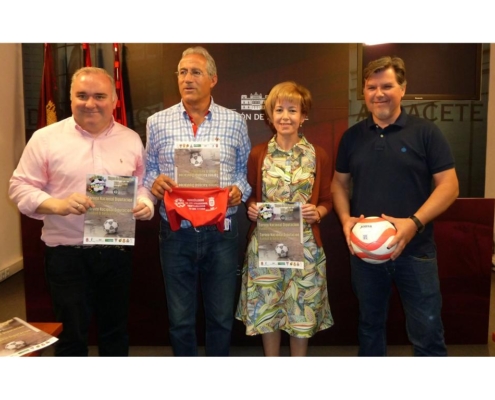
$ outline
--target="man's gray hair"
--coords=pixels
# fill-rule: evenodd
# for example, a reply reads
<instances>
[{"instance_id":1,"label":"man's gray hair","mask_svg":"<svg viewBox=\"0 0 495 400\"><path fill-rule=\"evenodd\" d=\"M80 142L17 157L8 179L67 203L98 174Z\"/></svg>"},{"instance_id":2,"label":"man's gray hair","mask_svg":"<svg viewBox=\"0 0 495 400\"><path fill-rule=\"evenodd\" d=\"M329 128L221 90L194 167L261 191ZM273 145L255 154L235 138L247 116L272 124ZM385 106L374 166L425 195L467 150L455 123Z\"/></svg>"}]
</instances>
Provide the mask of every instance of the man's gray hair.
<instances>
[{"instance_id":1,"label":"man's gray hair","mask_svg":"<svg viewBox=\"0 0 495 400\"><path fill-rule=\"evenodd\" d=\"M186 55L197 54L204 56L206 60L206 66L207 72L210 77L210 78L216 75L217 75L217 71L215 62L213 58L206 49L200 46L194 46L196 47L191 47L183 51L182 56L183 59Z\"/></svg>"}]
</instances>

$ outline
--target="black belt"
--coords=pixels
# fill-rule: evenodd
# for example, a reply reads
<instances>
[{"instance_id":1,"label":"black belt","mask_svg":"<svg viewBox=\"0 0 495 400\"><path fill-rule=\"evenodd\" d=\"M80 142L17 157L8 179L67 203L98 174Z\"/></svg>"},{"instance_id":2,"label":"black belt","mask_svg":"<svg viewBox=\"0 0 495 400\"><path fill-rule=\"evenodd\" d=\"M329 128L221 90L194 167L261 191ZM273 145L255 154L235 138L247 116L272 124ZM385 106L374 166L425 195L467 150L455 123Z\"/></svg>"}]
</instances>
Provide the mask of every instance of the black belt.
<instances>
[{"instance_id":1,"label":"black belt","mask_svg":"<svg viewBox=\"0 0 495 400\"><path fill-rule=\"evenodd\" d=\"M180 228L183 229L193 229L197 232L208 231L217 231L218 229L216 225L204 225L206 226L194 227L193 226L185 228Z\"/></svg>"}]
</instances>

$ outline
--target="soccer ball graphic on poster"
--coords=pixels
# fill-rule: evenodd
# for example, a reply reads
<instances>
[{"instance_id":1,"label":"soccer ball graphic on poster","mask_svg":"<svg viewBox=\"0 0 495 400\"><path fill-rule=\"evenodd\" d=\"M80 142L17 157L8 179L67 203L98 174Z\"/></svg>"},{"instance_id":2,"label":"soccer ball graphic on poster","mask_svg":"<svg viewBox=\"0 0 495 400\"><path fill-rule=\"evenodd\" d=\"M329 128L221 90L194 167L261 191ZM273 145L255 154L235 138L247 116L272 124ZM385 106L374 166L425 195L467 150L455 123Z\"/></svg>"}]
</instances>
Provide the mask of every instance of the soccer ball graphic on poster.
<instances>
[{"instance_id":1,"label":"soccer ball graphic on poster","mask_svg":"<svg viewBox=\"0 0 495 400\"><path fill-rule=\"evenodd\" d=\"M272 218L273 214L273 210L271 205L269 204L265 204L260 207L259 212L258 214L260 219L268 221Z\"/></svg>"},{"instance_id":2,"label":"soccer ball graphic on poster","mask_svg":"<svg viewBox=\"0 0 495 400\"><path fill-rule=\"evenodd\" d=\"M367 217L358 221L353 228L351 232L351 244L356 256L369 263L376 264L384 263L389 260L396 246L394 245L389 250L388 246L395 236L396 232L395 226L391 223L380 217Z\"/></svg>"},{"instance_id":3,"label":"soccer ball graphic on poster","mask_svg":"<svg viewBox=\"0 0 495 400\"><path fill-rule=\"evenodd\" d=\"M3 347L7 350L18 350L26 346L27 346L27 344L26 342L22 340L17 340L19 341L13 341L8 343Z\"/></svg>"},{"instance_id":4,"label":"soccer ball graphic on poster","mask_svg":"<svg viewBox=\"0 0 495 400\"><path fill-rule=\"evenodd\" d=\"M117 221L113 219L107 219L104 223L103 225L105 230L108 234L113 234L117 233L118 227L119 226Z\"/></svg>"},{"instance_id":5,"label":"soccer ball graphic on poster","mask_svg":"<svg viewBox=\"0 0 495 400\"><path fill-rule=\"evenodd\" d=\"M106 184L106 178L102 176L98 175L93 175L89 180L89 184L87 189L90 193L99 195L104 193L105 192Z\"/></svg>"},{"instance_id":6,"label":"soccer ball graphic on poster","mask_svg":"<svg viewBox=\"0 0 495 400\"><path fill-rule=\"evenodd\" d=\"M275 246L275 251L279 258L284 258L288 257L289 250L288 246L282 243L280 243Z\"/></svg>"},{"instance_id":7,"label":"soccer ball graphic on poster","mask_svg":"<svg viewBox=\"0 0 495 400\"><path fill-rule=\"evenodd\" d=\"M203 164L203 160L204 161L202 156L201 153L197 152L192 152L190 156L190 163L195 167L199 167Z\"/></svg>"}]
</instances>

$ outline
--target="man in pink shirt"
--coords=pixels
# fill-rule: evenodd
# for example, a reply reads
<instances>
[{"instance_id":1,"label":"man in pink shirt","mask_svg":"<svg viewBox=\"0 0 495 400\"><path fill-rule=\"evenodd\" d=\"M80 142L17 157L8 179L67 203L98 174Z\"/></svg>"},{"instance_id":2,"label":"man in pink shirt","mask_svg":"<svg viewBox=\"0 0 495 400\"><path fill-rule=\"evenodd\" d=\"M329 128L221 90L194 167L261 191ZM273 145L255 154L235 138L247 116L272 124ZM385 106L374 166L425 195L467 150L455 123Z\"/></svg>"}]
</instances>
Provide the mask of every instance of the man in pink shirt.
<instances>
[{"instance_id":1,"label":"man in pink shirt","mask_svg":"<svg viewBox=\"0 0 495 400\"><path fill-rule=\"evenodd\" d=\"M36 131L26 146L20 161L10 181L9 195L22 213L32 218L44 220L41 239L45 242L45 273L51 294L56 320L63 323L64 329L57 342L55 354L59 356L88 356L87 339L91 315L95 314L98 327L99 356L128 356L128 341L127 326L132 257L132 246L83 246L84 215L89 208L96 206L86 194L86 174L138 176L137 205L132 209L135 219L147 220L153 217L155 197L142 185L145 166L145 155L142 141L137 133L114 121L113 112L117 102L114 80L103 68L86 67L76 71L72 79L71 90L71 117Z\"/></svg>"}]
</instances>

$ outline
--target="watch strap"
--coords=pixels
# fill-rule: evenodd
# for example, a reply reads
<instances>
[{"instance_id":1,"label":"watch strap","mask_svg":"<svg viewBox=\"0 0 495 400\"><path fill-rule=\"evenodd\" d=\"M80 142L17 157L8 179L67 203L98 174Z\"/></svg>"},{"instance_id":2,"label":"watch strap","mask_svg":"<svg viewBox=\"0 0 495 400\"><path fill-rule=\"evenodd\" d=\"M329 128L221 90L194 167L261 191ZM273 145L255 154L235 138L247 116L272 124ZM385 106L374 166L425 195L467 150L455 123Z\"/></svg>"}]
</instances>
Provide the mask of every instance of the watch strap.
<instances>
[{"instance_id":1,"label":"watch strap","mask_svg":"<svg viewBox=\"0 0 495 400\"><path fill-rule=\"evenodd\" d=\"M413 215L408 218L412 219L415 224L417 228L417 233L421 233L424 231L425 227L421 221L414 215Z\"/></svg>"}]
</instances>

